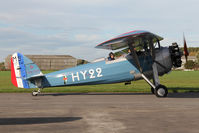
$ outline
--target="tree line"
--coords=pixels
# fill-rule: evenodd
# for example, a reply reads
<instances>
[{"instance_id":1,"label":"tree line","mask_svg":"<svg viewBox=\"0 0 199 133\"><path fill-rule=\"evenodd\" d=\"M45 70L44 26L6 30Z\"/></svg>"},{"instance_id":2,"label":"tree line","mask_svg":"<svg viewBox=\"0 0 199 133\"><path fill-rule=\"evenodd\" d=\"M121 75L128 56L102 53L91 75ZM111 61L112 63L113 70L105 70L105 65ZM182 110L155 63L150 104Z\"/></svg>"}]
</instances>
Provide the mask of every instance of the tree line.
<instances>
[{"instance_id":1,"label":"tree line","mask_svg":"<svg viewBox=\"0 0 199 133\"><path fill-rule=\"evenodd\" d=\"M199 47L189 47L188 50L190 52L194 52L195 53L199 52ZM184 48L183 47L179 49L181 49L183 52Z\"/></svg>"}]
</instances>

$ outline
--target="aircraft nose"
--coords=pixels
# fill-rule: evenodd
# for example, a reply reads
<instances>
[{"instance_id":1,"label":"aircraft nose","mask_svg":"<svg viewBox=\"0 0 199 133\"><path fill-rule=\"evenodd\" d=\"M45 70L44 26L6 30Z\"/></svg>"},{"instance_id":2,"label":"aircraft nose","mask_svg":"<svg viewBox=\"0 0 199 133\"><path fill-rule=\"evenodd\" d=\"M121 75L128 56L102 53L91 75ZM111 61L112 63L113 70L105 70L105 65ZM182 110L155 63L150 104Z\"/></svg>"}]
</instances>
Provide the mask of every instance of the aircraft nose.
<instances>
[{"instance_id":1,"label":"aircraft nose","mask_svg":"<svg viewBox=\"0 0 199 133\"><path fill-rule=\"evenodd\" d=\"M182 63L182 62L181 58L183 54L179 47L177 43L172 43L171 47L170 45L169 48L169 49L171 57L172 63L174 67L181 67Z\"/></svg>"}]
</instances>

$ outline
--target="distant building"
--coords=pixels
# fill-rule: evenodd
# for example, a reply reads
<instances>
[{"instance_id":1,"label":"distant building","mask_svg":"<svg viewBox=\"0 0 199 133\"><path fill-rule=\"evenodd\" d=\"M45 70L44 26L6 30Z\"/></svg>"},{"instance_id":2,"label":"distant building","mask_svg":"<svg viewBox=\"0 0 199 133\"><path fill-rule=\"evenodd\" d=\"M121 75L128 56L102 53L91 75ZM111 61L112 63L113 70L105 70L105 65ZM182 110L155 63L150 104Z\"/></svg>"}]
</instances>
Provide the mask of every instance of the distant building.
<instances>
[{"instance_id":1,"label":"distant building","mask_svg":"<svg viewBox=\"0 0 199 133\"><path fill-rule=\"evenodd\" d=\"M188 60L191 60L195 62L196 60L197 62L197 60L196 56L188 56ZM185 56L182 56L181 61L182 59L182 64L185 64L186 63Z\"/></svg>"},{"instance_id":2,"label":"distant building","mask_svg":"<svg viewBox=\"0 0 199 133\"><path fill-rule=\"evenodd\" d=\"M27 57L32 60L35 64L37 64L40 69L43 70L59 70L72 67L77 66L77 59L69 55L24 55ZM10 55L6 57L5 62L5 66L6 70L10 70L11 64L10 66L10 61L11 55Z\"/></svg>"}]
</instances>

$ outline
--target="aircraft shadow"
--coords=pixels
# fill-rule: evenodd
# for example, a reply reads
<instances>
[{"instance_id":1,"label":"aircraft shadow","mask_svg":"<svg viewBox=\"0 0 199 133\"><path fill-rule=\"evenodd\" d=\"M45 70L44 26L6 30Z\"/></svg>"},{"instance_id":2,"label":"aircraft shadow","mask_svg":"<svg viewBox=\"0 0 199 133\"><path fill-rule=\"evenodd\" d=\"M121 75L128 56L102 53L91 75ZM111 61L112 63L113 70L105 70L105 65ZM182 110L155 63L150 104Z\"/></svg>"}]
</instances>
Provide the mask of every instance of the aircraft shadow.
<instances>
[{"instance_id":1,"label":"aircraft shadow","mask_svg":"<svg viewBox=\"0 0 199 133\"><path fill-rule=\"evenodd\" d=\"M30 118L24 117L26 118L0 118L0 125L19 125L34 124L39 124L52 123L56 123L67 122L74 121L82 119L82 117L34 117Z\"/></svg>"},{"instance_id":2,"label":"aircraft shadow","mask_svg":"<svg viewBox=\"0 0 199 133\"><path fill-rule=\"evenodd\" d=\"M167 97L168 98L199 98L199 92L187 92L183 93L169 93Z\"/></svg>"},{"instance_id":3,"label":"aircraft shadow","mask_svg":"<svg viewBox=\"0 0 199 133\"><path fill-rule=\"evenodd\" d=\"M171 91L168 96L168 98L199 98L199 88L170 88L169 90ZM184 92L181 92L182 91Z\"/></svg>"},{"instance_id":4,"label":"aircraft shadow","mask_svg":"<svg viewBox=\"0 0 199 133\"><path fill-rule=\"evenodd\" d=\"M151 93L139 93L125 92L126 93L120 92L91 92L87 93L48 93L38 94L38 96L57 96L72 95L151 95Z\"/></svg>"},{"instance_id":5,"label":"aircraft shadow","mask_svg":"<svg viewBox=\"0 0 199 133\"><path fill-rule=\"evenodd\" d=\"M199 98L199 88L169 88L169 91L168 98ZM56 96L73 95L153 95L150 93L140 93L134 92L136 93L132 92L96 92L82 93L78 93L74 92L76 93L45 93L37 95L39 96Z\"/></svg>"}]
</instances>

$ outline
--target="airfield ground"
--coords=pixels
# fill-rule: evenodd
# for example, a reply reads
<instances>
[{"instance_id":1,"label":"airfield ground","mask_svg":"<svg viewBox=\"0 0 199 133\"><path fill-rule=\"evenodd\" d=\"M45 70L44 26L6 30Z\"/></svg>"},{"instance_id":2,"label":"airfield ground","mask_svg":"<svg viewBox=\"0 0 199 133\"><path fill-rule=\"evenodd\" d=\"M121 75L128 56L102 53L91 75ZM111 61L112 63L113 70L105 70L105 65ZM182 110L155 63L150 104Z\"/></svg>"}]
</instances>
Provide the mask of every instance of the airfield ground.
<instances>
[{"instance_id":1,"label":"airfield ground","mask_svg":"<svg viewBox=\"0 0 199 133\"><path fill-rule=\"evenodd\" d=\"M147 92L150 92L150 87L143 81L137 81L130 85L126 86L122 83L118 84L88 86L52 88L46 88L44 91L45 93L33 98L30 93L32 89L18 89L13 86L10 81L10 72L4 72L0 71L0 92L5 92L0 94L0 133L67 133L130 133L134 132L143 133L190 133L198 133L199 129L198 125L199 121L199 71L190 72L174 71L171 73L160 78L162 84L166 85L169 89L169 94L167 98L158 98ZM12 93L14 92L30 92L28 93Z\"/></svg>"},{"instance_id":2,"label":"airfield ground","mask_svg":"<svg viewBox=\"0 0 199 133\"><path fill-rule=\"evenodd\" d=\"M0 132L3 133L134 133L132 132L139 133L198 133L199 129L198 123L199 123L199 92L191 93L170 93L167 98L158 98L151 94L147 93L70 93L72 94L64 93L48 93L34 97L27 93L0 93Z\"/></svg>"}]
</instances>

